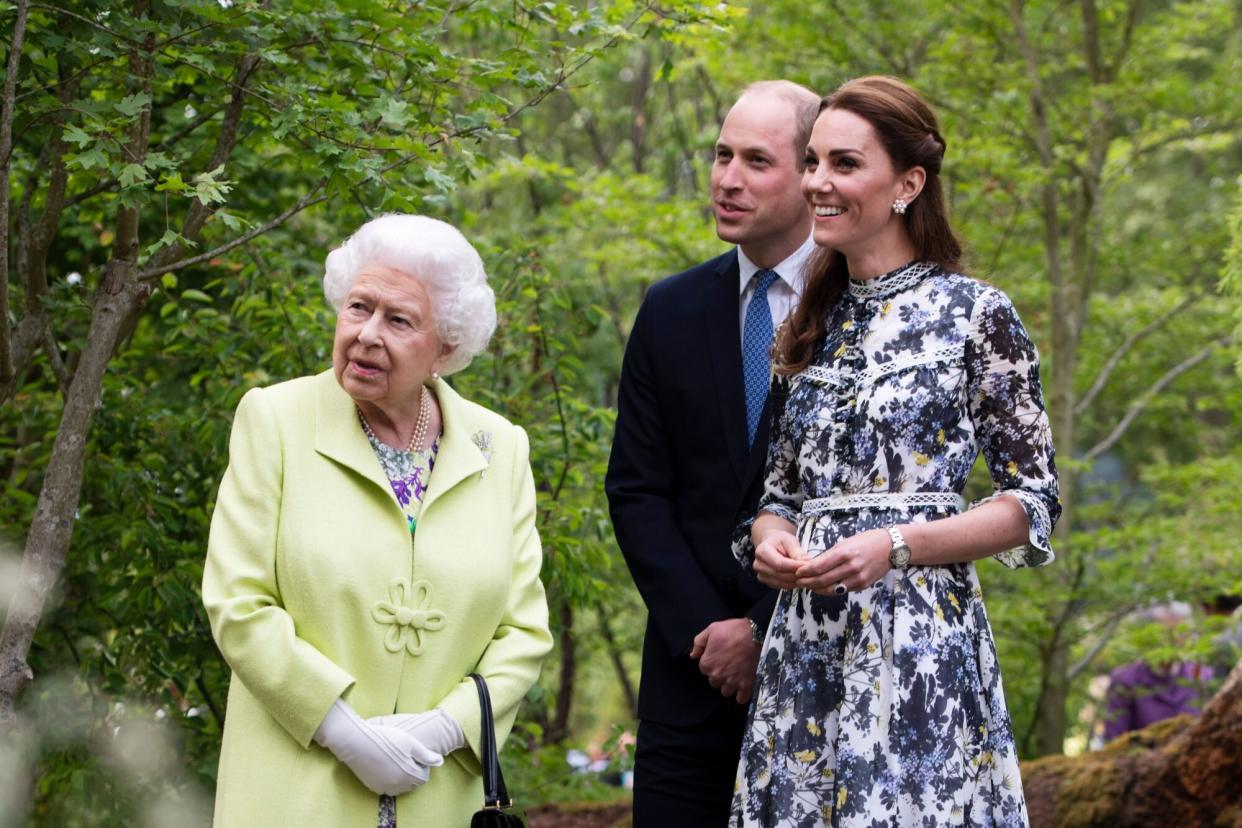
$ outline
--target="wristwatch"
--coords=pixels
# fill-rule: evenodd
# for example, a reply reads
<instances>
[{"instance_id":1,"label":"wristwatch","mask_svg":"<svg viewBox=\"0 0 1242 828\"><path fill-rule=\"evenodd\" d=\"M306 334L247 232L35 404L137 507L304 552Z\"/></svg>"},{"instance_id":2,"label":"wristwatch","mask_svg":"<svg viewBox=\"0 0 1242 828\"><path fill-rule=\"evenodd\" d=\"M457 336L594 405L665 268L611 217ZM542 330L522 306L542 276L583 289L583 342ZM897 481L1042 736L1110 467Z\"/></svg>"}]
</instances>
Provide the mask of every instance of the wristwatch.
<instances>
[{"instance_id":1,"label":"wristwatch","mask_svg":"<svg viewBox=\"0 0 1242 828\"><path fill-rule=\"evenodd\" d=\"M889 526L887 531L892 541L892 546L889 556L890 565L895 570L904 570L910 565L911 551L899 529L895 526Z\"/></svg>"},{"instance_id":2,"label":"wristwatch","mask_svg":"<svg viewBox=\"0 0 1242 828\"><path fill-rule=\"evenodd\" d=\"M764 640L764 630L760 628L756 621L748 617L746 617L751 629L752 640L757 643L762 643Z\"/></svg>"}]
</instances>

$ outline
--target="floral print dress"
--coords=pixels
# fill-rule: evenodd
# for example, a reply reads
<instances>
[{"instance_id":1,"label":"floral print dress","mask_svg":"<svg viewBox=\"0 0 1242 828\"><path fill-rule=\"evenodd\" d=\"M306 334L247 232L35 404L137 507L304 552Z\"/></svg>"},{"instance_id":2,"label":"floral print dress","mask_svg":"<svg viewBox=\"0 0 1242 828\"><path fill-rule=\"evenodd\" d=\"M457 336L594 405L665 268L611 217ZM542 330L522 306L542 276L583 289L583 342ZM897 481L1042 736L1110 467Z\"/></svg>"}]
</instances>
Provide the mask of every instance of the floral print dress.
<instances>
[{"instance_id":1,"label":"floral print dress","mask_svg":"<svg viewBox=\"0 0 1242 828\"><path fill-rule=\"evenodd\" d=\"M439 443L437 438L429 450L410 451L394 448L380 441L372 433L367 433L367 438L389 481L394 495L406 518L411 535L415 533L421 505L435 461ZM377 828L396 828L396 805L394 796L380 795Z\"/></svg>"},{"instance_id":2,"label":"floral print dress","mask_svg":"<svg viewBox=\"0 0 1242 828\"><path fill-rule=\"evenodd\" d=\"M781 591L764 644L736 781L730 824L737 826L838 826L842 828L962 825L1025 826L1027 818L1011 724L1005 705L995 648L973 563L892 569L872 588L831 597L804 590ZM926 263L914 263L870 281L852 282L828 313L826 337L806 371L773 380L774 424L760 509L794 522L802 547L813 557L845 538L870 529L943 518L965 508L960 495L979 451L983 452L997 491L990 497L1015 496L1030 522L1026 544L995 555L1007 567L1038 566L1053 560L1049 537L1060 511L1052 445L1040 388L1037 353L1007 296L993 287ZM740 528L734 550L743 566L754 565L748 526Z\"/></svg>"}]
</instances>

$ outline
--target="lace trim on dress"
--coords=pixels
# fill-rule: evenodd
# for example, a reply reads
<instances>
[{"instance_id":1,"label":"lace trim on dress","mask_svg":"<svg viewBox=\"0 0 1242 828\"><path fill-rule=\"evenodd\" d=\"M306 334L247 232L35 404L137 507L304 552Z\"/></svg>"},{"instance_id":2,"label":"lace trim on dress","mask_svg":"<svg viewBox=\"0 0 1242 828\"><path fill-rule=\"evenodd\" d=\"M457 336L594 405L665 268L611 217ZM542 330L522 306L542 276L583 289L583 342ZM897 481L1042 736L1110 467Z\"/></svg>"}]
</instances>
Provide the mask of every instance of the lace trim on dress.
<instances>
[{"instance_id":1,"label":"lace trim on dress","mask_svg":"<svg viewBox=\"0 0 1242 828\"><path fill-rule=\"evenodd\" d=\"M868 369L857 375L857 385L867 386L887 376L910 368L960 360L964 359L964 344L954 344L895 359L889 362ZM851 375L839 370L817 365L812 365L793 377L813 382L822 386L843 386L851 384Z\"/></svg>"},{"instance_id":2,"label":"lace trim on dress","mask_svg":"<svg viewBox=\"0 0 1242 828\"><path fill-rule=\"evenodd\" d=\"M850 511L862 509L880 509L903 510L924 507L932 507L944 509L952 509L958 512L964 511L966 503L959 494L948 492L893 492L889 493L863 493L805 500L802 506L802 518L831 511Z\"/></svg>"},{"instance_id":3,"label":"lace trim on dress","mask_svg":"<svg viewBox=\"0 0 1242 828\"><path fill-rule=\"evenodd\" d=\"M912 287L937 268L937 264L930 262L912 262L886 274L867 280L849 280L848 291L851 297L862 299L870 299L883 298L897 294Z\"/></svg>"},{"instance_id":4,"label":"lace trim on dress","mask_svg":"<svg viewBox=\"0 0 1242 828\"><path fill-rule=\"evenodd\" d=\"M1027 542L1012 549L1003 550L992 556L1009 568L1046 565L1055 559L1055 554L1051 548L1050 540L1054 524L1046 504L1038 496L1024 489L997 489L993 494L977 500L970 504L971 509L1008 495L1016 498L1026 511L1029 525Z\"/></svg>"}]
</instances>

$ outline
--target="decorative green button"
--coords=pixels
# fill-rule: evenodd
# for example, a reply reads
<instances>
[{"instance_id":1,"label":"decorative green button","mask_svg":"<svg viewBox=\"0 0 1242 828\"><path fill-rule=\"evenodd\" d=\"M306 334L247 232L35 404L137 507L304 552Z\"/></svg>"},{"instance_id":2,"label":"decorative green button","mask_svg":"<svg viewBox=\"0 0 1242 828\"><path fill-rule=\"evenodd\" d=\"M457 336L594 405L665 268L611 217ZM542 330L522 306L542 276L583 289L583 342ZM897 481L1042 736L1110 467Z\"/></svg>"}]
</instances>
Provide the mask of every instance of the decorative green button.
<instances>
[{"instance_id":1,"label":"decorative green button","mask_svg":"<svg viewBox=\"0 0 1242 828\"><path fill-rule=\"evenodd\" d=\"M433 632L443 628L446 618L442 611L429 608L432 598L432 586L429 581L419 580L411 584L405 578L397 578L390 585L389 592L391 601L379 601L374 607L372 616L375 621L386 626L384 645L389 652L397 653L403 649L411 655L419 655L423 650L422 631Z\"/></svg>"}]
</instances>

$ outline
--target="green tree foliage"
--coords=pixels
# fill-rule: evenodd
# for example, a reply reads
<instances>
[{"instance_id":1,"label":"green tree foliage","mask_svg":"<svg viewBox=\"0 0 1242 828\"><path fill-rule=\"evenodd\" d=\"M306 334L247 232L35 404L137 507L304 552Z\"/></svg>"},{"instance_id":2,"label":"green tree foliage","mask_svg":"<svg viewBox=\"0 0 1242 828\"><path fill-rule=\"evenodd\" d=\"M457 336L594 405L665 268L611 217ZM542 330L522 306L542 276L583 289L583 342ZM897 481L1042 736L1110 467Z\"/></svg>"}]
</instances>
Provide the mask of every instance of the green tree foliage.
<instances>
[{"instance_id":1,"label":"green tree foliage","mask_svg":"<svg viewBox=\"0 0 1242 828\"><path fill-rule=\"evenodd\" d=\"M619 219L643 229L653 206L690 218L703 204L711 144L733 95L750 80L786 76L825 93L847 77L870 73L899 74L927 94L940 113L949 148L946 172L955 222L969 242L971 271L1013 295L1041 350L1065 492L1066 515L1056 542L1060 560L1044 572L1008 572L982 566L1018 735L1027 755L1059 750L1067 735L1081 734L1088 679L1126 656L1129 612L1148 603L1177 597L1193 601L1235 589L1237 512L1212 509L1232 495L1226 469L1237 462L1237 381L1228 363L1236 350L1234 301L1220 303L1216 284L1227 239L1224 218L1235 199L1241 104L1233 77L1242 58L1236 5L1222 2L1144 3L876 3L841 0L811 5L774 0L734 15L727 29L705 26L656 43L638 41L597 67L598 82L549 103L556 117L522 125L523 168L538 180L502 203L522 222L571 209L597 193L597 170L621 177L641 207L608 188L607 212L584 210L565 258L543 257L552 271L580 273L608 291L622 335L644 285L722 249L705 222L629 234L631 248L594 256ZM555 159L557 187L541 171ZM989 484L980 474L971 491L983 495ZM615 382L615 361L599 367ZM1198 487L1174 496L1190 480Z\"/></svg>"},{"instance_id":2,"label":"green tree foliage","mask_svg":"<svg viewBox=\"0 0 1242 828\"><path fill-rule=\"evenodd\" d=\"M1240 288L1238 6L1221 0L1044 2L754 2L748 7L670 3L138 2L124 6L91 1L0 6L8 62L0 147L11 141L2 196L5 274L0 299L0 527L26 566L1 565L6 646L20 640L11 609L46 585L56 585L31 646L1 666L0 691L23 711L0 744L0 788L29 771L34 824L160 823L170 807L191 823L208 811L228 675L207 631L196 588L233 407L246 389L325 368L332 320L317 290L324 252L370 215L385 210L427 211L456 222L481 249L497 290L502 322L490 350L454 382L467 395L525 425L530 433L558 648L531 700L510 762L543 763L557 791L556 746L528 752L533 743L630 724L643 610L611 537L602 490L621 355L631 319L648 284L722 250L704 206L711 147L732 98L750 80L787 76L824 93L851 75L897 73L927 93L941 114L949 147L946 171L955 220L970 244L972 271L1013 295L1041 350L1067 495L1057 563L1041 573L981 565L1016 727L1027 755L1053 750L1081 730L1089 679L1150 645L1150 631L1128 624L1129 611L1152 601L1237 592L1238 386L1235 370Z\"/></svg>"},{"instance_id":3,"label":"green tree foliage","mask_svg":"<svg viewBox=\"0 0 1242 828\"><path fill-rule=\"evenodd\" d=\"M246 388L324 369L332 322L316 285L325 251L368 216L384 210L420 210L459 220L450 196L458 185L486 173L494 149L514 142L516 121L622 40L675 28L714 15L693 3L624 3L589 9L566 3L261 3L235 2L12 4L2 10L9 56L4 107L8 156L3 249L12 252L3 282L0 361L2 522L13 544L26 546L22 568L6 567L3 695L5 739L0 776L20 789L27 769L38 779L29 803L5 801L4 814L28 807L38 824L164 823L168 807L201 816L214 775L228 674L211 641L197 594L208 519L224 462L230 413ZM529 424L549 553L545 577L567 607L580 606L600 594L607 530L596 489L610 427L609 415L578 392L591 378L578 359L580 330L592 331L593 319L540 265L534 249L482 235L505 320L495 348L461 383L465 392Z\"/></svg>"}]
</instances>

